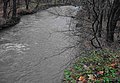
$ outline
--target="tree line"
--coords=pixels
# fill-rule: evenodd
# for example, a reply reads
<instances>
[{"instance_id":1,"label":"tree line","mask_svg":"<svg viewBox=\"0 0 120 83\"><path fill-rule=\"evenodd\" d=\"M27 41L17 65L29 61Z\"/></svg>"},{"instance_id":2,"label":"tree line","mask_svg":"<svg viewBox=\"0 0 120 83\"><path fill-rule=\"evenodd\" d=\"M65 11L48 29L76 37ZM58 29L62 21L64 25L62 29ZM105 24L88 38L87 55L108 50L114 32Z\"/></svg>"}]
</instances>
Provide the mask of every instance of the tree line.
<instances>
[{"instance_id":1,"label":"tree line","mask_svg":"<svg viewBox=\"0 0 120 83\"><path fill-rule=\"evenodd\" d=\"M12 18L15 17L16 17L17 12L17 8L21 5L19 4L23 4L24 1L26 5L26 9L28 9L28 7L30 0L2 0L0 1L3 6L3 18L5 18L6 19L11 11L12 13Z\"/></svg>"},{"instance_id":2,"label":"tree line","mask_svg":"<svg viewBox=\"0 0 120 83\"><path fill-rule=\"evenodd\" d=\"M2 5L3 14L3 18L7 19L5 18L9 17L10 13L12 18L16 17L17 13L17 9L20 7L25 6L26 10L29 10L29 6L32 2L34 6L35 4L35 7L38 7L40 4L45 3L54 3L52 4L61 3L66 3L70 1L71 0L0 0L0 4Z\"/></svg>"},{"instance_id":3,"label":"tree line","mask_svg":"<svg viewBox=\"0 0 120 83\"><path fill-rule=\"evenodd\" d=\"M71 5L76 5L81 6L81 4L84 8L86 12L87 10L87 15L89 20L92 21L92 28L94 37L91 40L92 45L93 43L94 42L92 41L97 40L99 46L94 46L97 47L101 47L100 44L99 39L98 41L99 37L102 37L103 26L106 22L106 41L112 43L110 42L114 42L114 36L115 30L118 26L117 25L120 19L120 0L0 0L0 4L2 5L3 15L2 15L5 19L9 17L10 14L12 19L13 18L17 16L17 9L20 7L25 6L26 11L27 10L31 9L29 7L31 3L34 3L35 7L38 7L40 4L45 3L54 3L52 4L61 3L66 3L68 2L73 4Z\"/></svg>"}]
</instances>

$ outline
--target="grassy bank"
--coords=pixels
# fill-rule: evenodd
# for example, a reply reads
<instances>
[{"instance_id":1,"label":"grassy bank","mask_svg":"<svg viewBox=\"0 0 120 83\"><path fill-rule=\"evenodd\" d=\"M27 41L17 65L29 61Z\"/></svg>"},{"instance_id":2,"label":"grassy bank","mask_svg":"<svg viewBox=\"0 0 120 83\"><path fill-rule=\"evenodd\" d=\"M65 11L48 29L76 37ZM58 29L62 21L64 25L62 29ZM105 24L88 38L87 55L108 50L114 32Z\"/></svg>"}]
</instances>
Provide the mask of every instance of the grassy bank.
<instances>
[{"instance_id":1,"label":"grassy bank","mask_svg":"<svg viewBox=\"0 0 120 83\"><path fill-rule=\"evenodd\" d=\"M77 59L76 61L73 65L73 66L69 68L64 71L64 76L63 83L120 83L120 51L113 51L106 49L103 50L95 51L84 52L80 55L83 57L79 57L78 61ZM82 56L83 54L84 56Z\"/></svg>"}]
</instances>

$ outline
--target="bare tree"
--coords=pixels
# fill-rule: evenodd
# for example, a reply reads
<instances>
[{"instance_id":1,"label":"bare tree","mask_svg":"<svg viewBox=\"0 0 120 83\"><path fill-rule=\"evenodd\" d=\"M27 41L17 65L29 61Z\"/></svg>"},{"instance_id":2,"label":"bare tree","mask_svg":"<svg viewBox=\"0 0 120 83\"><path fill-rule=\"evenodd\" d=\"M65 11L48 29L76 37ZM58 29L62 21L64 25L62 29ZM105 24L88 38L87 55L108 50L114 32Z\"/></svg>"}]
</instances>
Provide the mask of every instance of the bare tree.
<instances>
[{"instance_id":1,"label":"bare tree","mask_svg":"<svg viewBox=\"0 0 120 83\"><path fill-rule=\"evenodd\" d=\"M25 0L26 10L30 9L29 8L29 6L30 0Z\"/></svg>"},{"instance_id":2,"label":"bare tree","mask_svg":"<svg viewBox=\"0 0 120 83\"><path fill-rule=\"evenodd\" d=\"M16 5L16 0L13 0L13 9L12 14L12 18L16 17L16 13L17 7L16 8L17 3Z\"/></svg>"},{"instance_id":3,"label":"bare tree","mask_svg":"<svg viewBox=\"0 0 120 83\"><path fill-rule=\"evenodd\" d=\"M11 0L3 0L3 18L7 18L7 10L8 6L7 8L8 4L8 2Z\"/></svg>"},{"instance_id":4,"label":"bare tree","mask_svg":"<svg viewBox=\"0 0 120 83\"><path fill-rule=\"evenodd\" d=\"M114 0L113 4L110 10L110 13L108 18L107 29L107 39L105 39L109 42L113 42L114 40L114 31L116 27L117 22L120 15L120 0Z\"/></svg>"}]
</instances>

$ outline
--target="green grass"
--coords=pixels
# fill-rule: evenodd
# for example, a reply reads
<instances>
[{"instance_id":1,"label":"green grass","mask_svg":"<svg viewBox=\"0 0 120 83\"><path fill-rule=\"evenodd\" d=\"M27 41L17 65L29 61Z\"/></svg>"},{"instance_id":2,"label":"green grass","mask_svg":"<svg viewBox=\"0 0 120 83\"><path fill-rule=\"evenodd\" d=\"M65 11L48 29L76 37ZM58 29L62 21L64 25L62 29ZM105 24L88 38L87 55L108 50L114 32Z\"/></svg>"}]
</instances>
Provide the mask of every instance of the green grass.
<instances>
[{"instance_id":1,"label":"green grass","mask_svg":"<svg viewBox=\"0 0 120 83\"><path fill-rule=\"evenodd\" d=\"M84 83L120 83L120 52L118 51L113 51L107 49L103 50L95 51L90 51L87 53L83 53L87 55L86 56L80 57L79 58L73 65L72 67L65 70L64 72L64 76L63 83L79 83L77 82Z\"/></svg>"}]
</instances>

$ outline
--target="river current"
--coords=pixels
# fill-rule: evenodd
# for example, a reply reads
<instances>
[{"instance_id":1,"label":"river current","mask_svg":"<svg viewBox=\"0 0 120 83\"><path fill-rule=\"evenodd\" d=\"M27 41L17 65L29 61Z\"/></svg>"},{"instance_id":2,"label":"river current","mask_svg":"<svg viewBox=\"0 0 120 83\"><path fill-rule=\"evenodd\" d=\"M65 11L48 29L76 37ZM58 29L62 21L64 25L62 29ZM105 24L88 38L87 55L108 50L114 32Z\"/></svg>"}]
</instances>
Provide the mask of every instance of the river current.
<instances>
[{"instance_id":1,"label":"river current","mask_svg":"<svg viewBox=\"0 0 120 83\"><path fill-rule=\"evenodd\" d=\"M74 55L73 49L69 49L72 45L71 41L74 41L68 36L69 32L65 33L64 32L64 31L68 31L70 28L70 23L72 18L68 17L70 16L74 16L76 12L76 10L74 6L62 6L60 7L56 7L50 8L46 10L41 11L32 15L23 16L21 19L20 23L15 26L8 29L2 30L0 32L0 83L61 83L61 80L63 76L63 71L67 66L70 61Z\"/></svg>"}]
</instances>

